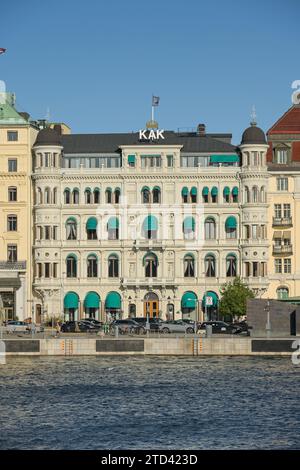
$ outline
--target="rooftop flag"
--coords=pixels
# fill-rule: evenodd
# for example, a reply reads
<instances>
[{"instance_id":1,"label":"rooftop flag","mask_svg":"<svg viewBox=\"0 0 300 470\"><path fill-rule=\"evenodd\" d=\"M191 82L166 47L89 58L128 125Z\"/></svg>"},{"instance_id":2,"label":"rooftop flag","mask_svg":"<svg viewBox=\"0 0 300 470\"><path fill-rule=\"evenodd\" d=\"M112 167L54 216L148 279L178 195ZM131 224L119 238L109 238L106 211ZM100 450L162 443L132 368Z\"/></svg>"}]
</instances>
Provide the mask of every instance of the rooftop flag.
<instances>
[{"instance_id":1,"label":"rooftop flag","mask_svg":"<svg viewBox=\"0 0 300 470\"><path fill-rule=\"evenodd\" d=\"M0 54L2 54L6 52L6 49L4 48L0 48Z\"/></svg>"},{"instance_id":2,"label":"rooftop flag","mask_svg":"<svg viewBox=\"0 0 300 470\"><path fill-rule=\"evenodd\" d=\"M159 105L159 101L161 99L157 96L152 96L152 106L157 106Z\"/></svg>"}]
</instances>

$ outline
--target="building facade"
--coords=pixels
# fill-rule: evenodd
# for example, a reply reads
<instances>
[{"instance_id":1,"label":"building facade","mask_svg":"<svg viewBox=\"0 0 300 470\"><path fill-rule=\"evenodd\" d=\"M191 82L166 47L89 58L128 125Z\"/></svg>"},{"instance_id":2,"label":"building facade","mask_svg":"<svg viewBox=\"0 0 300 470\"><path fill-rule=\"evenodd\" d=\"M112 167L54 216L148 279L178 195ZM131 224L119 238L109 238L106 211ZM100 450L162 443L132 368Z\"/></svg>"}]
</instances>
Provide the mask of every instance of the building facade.
<instances>
[{"instance_id":1,"label":"building facade","mask_svg":"<svg viewBox=\"0 0 300 470\"><path fill-rule=\"evenodd\" d=\"M239 148L231 144L231 134L207 134L204 125L199 125L195 132L180 133L161 131L151 127L138 133L125 134L63 135L58 126L41 130L33 147L33 174L34 207L33 214L34 236L33 248L34 270L33 288L39 307L46 316L68 319L79 319L88 316L110 321L114 318L149 315L172 319L184 317L194 319L213 317L218 305L221 285L237 276L245 280L258 296L264 295L268 288L268 274L267 269L270 243L267 235L268 209L268 175L266 161L267 145L263 131L253 123L244 133Z\"/></svg>"},{"instance_id":2,"label":"building facade","mask_svg":"<svg viewBox=\"0 0 300 470\"><path fill-rule=\"evenodd\" d=\"M300 228L300 105L293 105L267 132L269 147L267 155L269 178L269 190L268 194L269 210L268 218L269 222L269 236L271 242L269 252L269 276L270 284L267 294L270 298L284 299L298 297L300 293L300 247L298 235Z\"/></svg>"},{"instance_id":3,"label":"building facade","mask_svg":"<svg viewBox=\"0 0 300 470\"><path fill-rule=\"evenodd\" d=\"M31 148L36 137L37 131L29 122L29 115L17 112L14 105L15 98L13 94L7 93L0 93L0 235L0 310L2 319L23 319L32 316L33 305L31 268L32 228L32 221L31 210L32 206L31 175L32 167Z\"/></svg>"}]
</instances>

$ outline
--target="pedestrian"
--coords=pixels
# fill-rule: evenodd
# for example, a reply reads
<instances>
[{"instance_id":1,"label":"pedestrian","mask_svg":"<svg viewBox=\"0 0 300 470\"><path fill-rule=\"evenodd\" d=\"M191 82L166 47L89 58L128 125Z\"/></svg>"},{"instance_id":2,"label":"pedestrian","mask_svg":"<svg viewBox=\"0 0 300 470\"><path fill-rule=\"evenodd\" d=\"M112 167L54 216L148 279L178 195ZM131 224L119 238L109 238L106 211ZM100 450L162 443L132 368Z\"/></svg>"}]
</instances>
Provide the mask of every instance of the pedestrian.
<instances>
[{"instance_id":1,"label":"pedestrian","mask_svg":"<svg viewBox=\"0 0 300 470\"><path fill-rule=\"evenodd\" d=\"M59 337L60 336L60 332L61 330L59 321L57 321L56 326L56 337Z\"/></svg>"}]
</instances>

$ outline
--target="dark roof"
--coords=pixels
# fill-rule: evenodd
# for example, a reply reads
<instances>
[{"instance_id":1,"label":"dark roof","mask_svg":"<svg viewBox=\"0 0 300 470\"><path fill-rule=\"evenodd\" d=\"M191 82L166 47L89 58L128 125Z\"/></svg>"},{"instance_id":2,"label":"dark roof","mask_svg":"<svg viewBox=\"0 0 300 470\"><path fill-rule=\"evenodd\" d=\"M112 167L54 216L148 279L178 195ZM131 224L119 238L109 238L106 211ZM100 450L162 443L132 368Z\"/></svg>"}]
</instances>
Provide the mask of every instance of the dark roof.
<instances>
[{"instance_id":1,"label":"dark roof","mask_svg":"<svg viewBox=\"0 0 300 470\"><path fill-rule=\"evenodd\" d=\"M296 172L300 171L300 162L295 162L295 164L284 164L268 163L268 170L272 172L283 172L287 171L292 172Z\"/></svg>"},{"instance_id":2,"label":"dark roof","mask_svg":"<svg viewBox=\"0 0 300 470\"><path fill-rule=\"evenodd\" d=\"M243 134L241 144L266 144L266 138L264 133L263 130L256 126L256 124L251 124L251 126L246 129Z\"/></svg>"},{"instance_id":3,"label":"dark roof","mask_svg":"<svg viewBox=\"0 0 300 470\"><path fill-rule=\"evenodd\" d=\"M61 135L55 130L50 128L46 128L39 131L35 144L36 145L61 145Z\"/></svg>"},{"instance_id":4,"label":"dark roof","mask_svg":"<svg viewBox=\"0 0 300 470\"><path fill-rule=\"evenodd\" d=\"M269 129L267 133L268 135L277 134L300 134L300 105L293 105L288 111L281 116L273 126Z\"/></svg>"},{"instance_id":5,"label":"dark roof","mask_svg":"<svg viewBox=\"0 0 300 470\"><path fill-rule=\"evenodd\" d=\"M118 151L119 146L126 145L146 145L150 148L154 145L183 145L182 152L206 152L210 153L214 152L218 153L221 152L230 153L237 152L237 147L228 143L212 137L207 134L202 136L193 133L189 133L182 134L171 131L164 131L165 139L157 142L139 141L139 133L126 133L104 134L73 134L61 136L65 154L80 153L114 153Z\"/></svg>"}]
</instances>

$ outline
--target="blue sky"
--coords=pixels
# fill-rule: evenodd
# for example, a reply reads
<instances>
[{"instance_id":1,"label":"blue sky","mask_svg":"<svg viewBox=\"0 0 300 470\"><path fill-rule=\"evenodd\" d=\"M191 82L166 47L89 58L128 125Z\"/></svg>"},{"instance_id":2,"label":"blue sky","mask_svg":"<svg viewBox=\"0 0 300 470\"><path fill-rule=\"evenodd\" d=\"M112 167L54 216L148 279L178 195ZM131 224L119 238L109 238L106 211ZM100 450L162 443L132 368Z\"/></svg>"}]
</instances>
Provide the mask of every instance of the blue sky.
<instances>
[{"instance_id":1,"label":"blue sky","mask_svg":"<svg viewBox=\"0 0 300 470\"><path fill-rule=\"evenodd\" d=\"M44 118L49 107L51 120L67 122L74 132L126 132L143 128L151 113L151 94L160 95L160 105L155 111L160 128L169 129L192 127L204 121L209 132L233 132L233 143L239 143L242 130L248 126L252 104L256 106L259 125L266 130L291 104L291 82L300 79L300 31L299 24L300 0L205 0L148 0L86 0L80 3L66 0L45 2L34 0L26 2L17 0L13 2L4 2L1 8L0 47L7 47L7 53L0 56L0 79L5 80L8 90L16 93L19 110L28 111L33 118Z\"/></svg>"}]
</instances>

